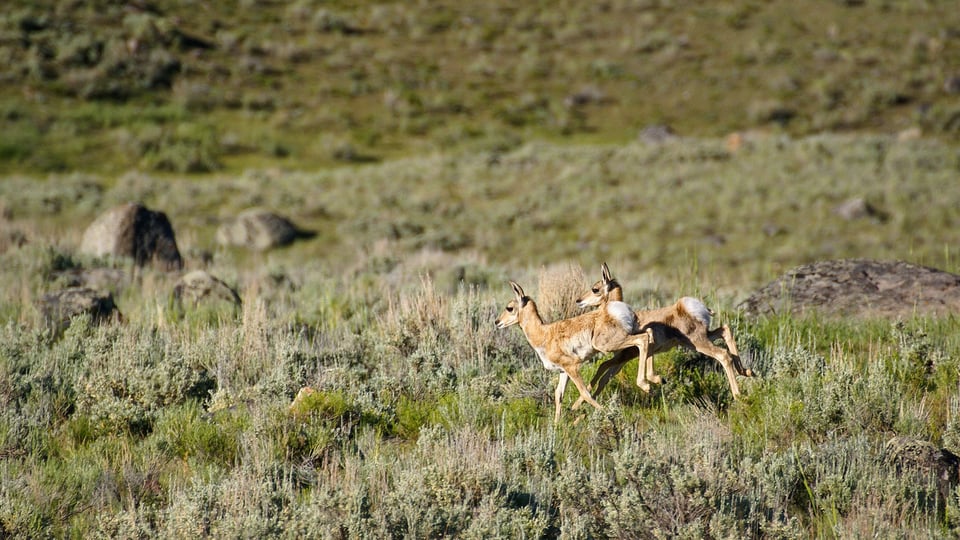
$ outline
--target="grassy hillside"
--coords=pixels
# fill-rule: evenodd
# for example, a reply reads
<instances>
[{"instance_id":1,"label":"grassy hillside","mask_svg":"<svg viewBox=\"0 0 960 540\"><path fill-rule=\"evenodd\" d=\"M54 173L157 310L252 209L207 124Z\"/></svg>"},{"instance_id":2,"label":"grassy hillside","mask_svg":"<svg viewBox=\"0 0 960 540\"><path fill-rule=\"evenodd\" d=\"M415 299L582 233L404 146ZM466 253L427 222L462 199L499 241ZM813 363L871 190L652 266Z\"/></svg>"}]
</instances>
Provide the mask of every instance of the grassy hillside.
<instances>
[{"instance_id":1,"label":"grassy hillside","mask_svg":"<svg viewBox=\"0 0 960 540\"><path fill-rule=\"evenodd\" d=\"M828 256L898 257L956 270L957 150L935 141L880 137L819 136L803 139L761 138L733 153L719 140L683 140L664 146L555 146L535 143L509 153L449 154L313 172L258 171L191 181L131 172L114 180L81 173L37 179L10 177L0 184L4 220L0 276L0 530L5 536L212 537L614 537L767 538L899 536L952 537L960 530L960 500L952 483L915 458L943 448L960 453L960 335L957 318L873 321L741 317L733 307L738 298L785 267ZM599 261L609 260L633 304L653 306L686 294L702 294L733 329L744 358L760 377L740 380L745 398L735 402L715 362L680 350L656 357L666 381L647 396L634 387L635 362L599 396L603 411L566 412L558 425L552 422L553 377L544 370L518 330L495 331L493 319L511 296L505 280L517 279L553 319L573 310L573 295L597 277ZM189 267L205 266L241 292L242 309L176 309L170 298L176 276L145 270L110 285L126 322L98 327L81 317L58 339L44 328L35 302L70 281L70 271L104 265L131 271L128 261L96 261L76 253L81 231L100 211L132 197L169 213ZM286 248L258 255L217 247L211 238L220 218L253 204L280 209L319 235ZM874 214L848 221L832 210L853 195L867 198ZM287 410L298 389L309 384L319 392L293 411Z\"/></svg>"},{"instance_id":2,"label":"grassy hillside","mask_svg":"<svg viewBox=\"0 0 960 540\"><path fill-rule=\"evenodd\" d=\"M6 126L0 135L0 164L4 169L34 172L78 170L115 173L133 168L176 172L230 170L276 163L299 169L320 167L340 161L363 162L446 149L512 149L529 140L626 142L649 124L667 124L683 135L715 137L737 130L764 128L800 135L826 131L895 132L917 126L930 135L956 140L960 124L960 14L952 1L900 0L853 1L689 2L630 1L521 3L511 2L351 2L246 0L214 3L41 0L9 0L0 11L0 114Z\"/></svg>"},{"instance_id":3,"label":"grassy hillside","mask_svg":"<svg viewBox=\"0 0 960 540\"><path fill-rule=\"evenodd\" d=\"M0 538L895 538L954 538L960 535L960 493L949 453L960 454L960 317L836 320L822 318L746 317L735 307L750 291L800 263L847 257L901 259L960 273L959 12L952 2L893 0L790 2L349 2L7 1L0 10L0 437ZM577 390L568 388L561 422L553 423L554 375L547 373L518 329L496 330L492 321L512 296L507 279L519 281L551 320L575 312L573 298L597 276L607 260L634 306L661 306L685 294L700 295L733 330L744 360L759 376L741 380L743 399L734 401L719 366L704 356L677 350L655 357L664 382L647 395L636 388L633 362L598 397L602 410L569 411ZM101 212L131 200L168 214L188 269L204 268L238 290L243 306L178 306L171 296L178 275L78 253L82 232ZM107 281L124 320L99 326L82 316L56 336L44 323L38 301L86 271L105 267L124 276ZM316 236L264 254L216 245L215 230L228 218L254 205L280 212ZM636 136L648 124L668 124L680 135L659 143ZM290 408L304 385L317 392Z\"/></svg>"},{"instance_id":4,"label":"grassy hillside","mask_svg":"<svg viewBox=\"0 0 960 540\"><path fill-rule=\"evenodd\" d=\"M53 237L69 251L79 245L81 231L103 210L133 199L168 213L189 266L198 266L205 253L232 273L259 266L294 269L305 260L316 261L336 274L372 260L389 268L424 250L456 256L464 261L444 271L473 283L498 287L503 284L472 272L471 259L529 269L559 261L572 261L594 270L606 259L621 277L667 296L700 288L721 293L724 303L731 303L792 267L820 259L850 257L897 258L957 272L958 268L960 185L956 181L960 160L956 147L929 140L900 141L888 136L820 136L794 140L780 137L759 138L733 153L719 140L681 140L661 146L638 143L614 146L558 146L534 142L510 153L452 153L317 171L250 170L240 176L208 176L200 181L133 172L114 178L81 174L57 175L42 183L31 177L6 179L0 187L11 229L21 229L26 236ZM223 220L251 206L262 206L284 213L299 225L318 233L316 239L258 257L217 246L213 233ZM860 197L872 210L852 220L837 214L837 206Z\"/></svg>"}]
</instances>

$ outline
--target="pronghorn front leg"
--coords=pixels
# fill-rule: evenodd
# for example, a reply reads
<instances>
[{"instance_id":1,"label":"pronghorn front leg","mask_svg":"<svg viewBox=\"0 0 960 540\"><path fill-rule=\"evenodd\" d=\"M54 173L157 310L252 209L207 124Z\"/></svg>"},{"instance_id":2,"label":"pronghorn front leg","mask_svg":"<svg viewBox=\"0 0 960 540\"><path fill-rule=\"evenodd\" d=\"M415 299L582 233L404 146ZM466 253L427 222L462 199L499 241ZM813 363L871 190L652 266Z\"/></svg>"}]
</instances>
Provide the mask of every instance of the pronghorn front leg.
<instances>
[{"instance_id":1,"label":"pronghorn front leg","mask_svg":"<svg viewBox=\"0 0 960 540\"><path fill-rule=\"evenodd\" d=\"M568 379L568 375L565 371L561 371L559 378L558 384L555 390L555 422L559 422L561 411L561 403L562 399Z\"/></svg>"},{"instance_id":2,"label":"pronghorn front leg","mask_svg":"<svg viewBox=\"0 0 960 540\"><path fill-rule=\"evenodd\" d=\"M578 369L575 367L570 369L564 368L564 371L574 383L580 393L580 398L577 403L575 403L574 408L576 408L582 399L597 409L602 409L601 405L593 398L583 381L579 373Z\"/></svg>"}]
</instances>

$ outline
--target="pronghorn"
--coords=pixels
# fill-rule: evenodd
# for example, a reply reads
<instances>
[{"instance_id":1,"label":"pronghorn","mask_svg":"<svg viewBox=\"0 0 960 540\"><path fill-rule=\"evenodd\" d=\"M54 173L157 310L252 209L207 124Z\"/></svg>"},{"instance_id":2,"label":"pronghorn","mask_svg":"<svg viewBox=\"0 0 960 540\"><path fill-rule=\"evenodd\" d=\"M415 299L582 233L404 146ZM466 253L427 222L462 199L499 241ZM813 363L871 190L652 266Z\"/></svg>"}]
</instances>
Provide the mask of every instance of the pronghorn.
<instances>
[{"instance_id":1,"label":"pronghorn","mask_svg":"<svg viewBox=\"0 0 960 540\"><path fill-rule=\"evenodd\" d=\"M549 323L544 323L533 299L525 295L521 287L511 280L510 284L515 294L515 299L510 301L496 320L496 327L502 329L518 324L546 370L561 372L555 392L555 422L560 420L561 401L568 379L572 380L580 393L578 403L586 401L596 408L601 408L586 387L579 372L580 365L599 352L612 352L635 347L645 356L653 333L640 331L634 311L626 304L621 301L602 302L601 308L578 316Z\"/></svg>"},{"instance_id":2,"label":"pronghorn","mask_svg":"<svg viewBox=\"0 0 960 540\"><path fill-rule=\"evenodd\" d=\"M736 398L741 394L736 378L737 374L748 377L754 376L752 370L743 368L730 326L723 325L713 330L708 330L713 312L697 298L682 297L672 306L650 310L639 310L635 312L640 328L652 332L651 346L644 352L631 349L619 351L615 356L600 364L590 386L597 395L613 376L629 361L639 354L640 362L638 368L637 385L644 391L650 391L650 382L659 383L663 379L653 371L653 356L679 346L694 350L713 358L721 364L728 379L732 394ZM601 305L607 302L622 301L622 287L613 277L607 265L602 263L602 279L594 284L591 289L577 300L578 307ZM727 349L714 345L713 340L723 338ZM574 409L580 406L582 399L573 405Z\"/></svg>"}]
</instances>

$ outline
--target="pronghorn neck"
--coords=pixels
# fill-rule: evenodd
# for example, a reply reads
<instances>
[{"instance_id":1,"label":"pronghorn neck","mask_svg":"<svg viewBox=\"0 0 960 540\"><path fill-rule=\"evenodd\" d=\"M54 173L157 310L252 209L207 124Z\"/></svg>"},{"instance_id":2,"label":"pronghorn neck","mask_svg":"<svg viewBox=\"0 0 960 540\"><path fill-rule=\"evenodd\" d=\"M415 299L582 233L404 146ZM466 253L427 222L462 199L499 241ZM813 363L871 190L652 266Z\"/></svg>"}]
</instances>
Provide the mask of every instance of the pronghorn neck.
<instances>
[{"instance_id":1,"label":"pronghorn neck","mask_svg":"<svg viewBox=\"0 0 960 540\"><path fill-rule=\"evenodd\" d=\"M611 281L609 291L607 297L607 301L622 301L623 299L622 287L617 281Z\"/></svg>"},{"instance_id":2,"label":"pronghorn neck","mask_svg":"<svg viewBox=\"0 0 960 540\"><path fill-rule=\"evenodd\" d=\"M518 316L518 323L530 343L534 345L542 343L543 339L543 330L545 325L533 300L527 299L526 303L521 307Z\"/></svg>"}]
</instances>

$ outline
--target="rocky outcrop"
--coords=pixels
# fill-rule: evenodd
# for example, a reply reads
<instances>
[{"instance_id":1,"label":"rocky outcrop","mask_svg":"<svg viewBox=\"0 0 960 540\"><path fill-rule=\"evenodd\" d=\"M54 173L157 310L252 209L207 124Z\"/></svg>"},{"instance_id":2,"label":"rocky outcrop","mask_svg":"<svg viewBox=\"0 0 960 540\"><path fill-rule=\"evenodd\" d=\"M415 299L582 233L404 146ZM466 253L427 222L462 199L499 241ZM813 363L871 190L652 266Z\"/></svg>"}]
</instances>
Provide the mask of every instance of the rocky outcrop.
<instances>
[{"instance_id":1,"label":"rocky outcrop","mask_svg":"<svg viewBox=\"0 0 960 540\"><path fill-rule=\"evenodd\" d=\"M906 437L896 437L887 441L884 448L886 460L901 474L914 476L917 482L933 481L936 485L942 501L949 500L954 490L960 483L960 458L948 450L940 448L928 441Z\"/></svg>"},{"instance_id":2,"label":"rocky outcrop","mask_svg":"<svg viewBox=\"0 0 960 540\"><path fill-rule=\"evenodd\" d=\"M46 294L39 300L38 306L46 326L56 334L68 328L73 317L83 314L89 314L92 321L98 324L104 322L121 320L122 316L116 306L111 293L84 287L72 287Z\"/></svg>"},{"instance_id":3,"label":"rocky outcrop","mask_svg":"<svg viewBox=\"0 0 960 540\"><path fill-rule=\"evenodd\" d=\"M267 210L254 208L244 211L237 216L227 220L217 229L216 240L220 245L243 247L256 251L263 251L290 244L296 239L313 237L314 233L300 229L286 218Z\"/></svg>"},{"instance_id":4,"label":"rocky outcrop","mask_svg":"<svg viewBox=\"0 0 960 540\"><path fill-rule=\"evenodd\" d=\"M181 270L184 264L178 249L173 229L166 215L162 212L152 211L137 203L127 203L111 209L100 216L85 230L80 248L81 253L94 256L108 256L131 257L138 266L154 265L163 270Z\"/></svg>"},{"instance_id":5,"label":"rocky outcrop","mask_svg":"<svg viewBox=\"0 0 960 540\"><path fill-rule=\"evenodd\" d=\"M236 307L241 306L241 299L237 292L221 280L202 270L197 270L188 273L181 277L175 285L173 291L174 299L180 306L223 303Z\"/></svg>"},{"instance_id":6,"label":"rocky outcrop","mask_svg":"<svg viewBox=\"0 0 960 540\"><path fill-rule=\"evenodd\" d=\"M865 259L848 259L817 262L795 268L752 294L738 306L748 315L766 315L784 313L801 314L812 312L837 316L884 317L894 318L918 315L935 316L960 313L960 275L899 261L880 261Z\"/></svg>"}]
</instances>

